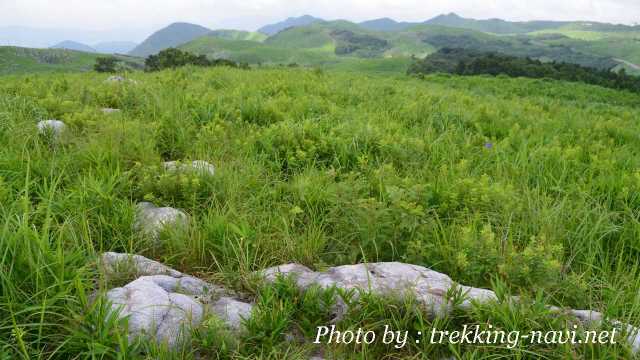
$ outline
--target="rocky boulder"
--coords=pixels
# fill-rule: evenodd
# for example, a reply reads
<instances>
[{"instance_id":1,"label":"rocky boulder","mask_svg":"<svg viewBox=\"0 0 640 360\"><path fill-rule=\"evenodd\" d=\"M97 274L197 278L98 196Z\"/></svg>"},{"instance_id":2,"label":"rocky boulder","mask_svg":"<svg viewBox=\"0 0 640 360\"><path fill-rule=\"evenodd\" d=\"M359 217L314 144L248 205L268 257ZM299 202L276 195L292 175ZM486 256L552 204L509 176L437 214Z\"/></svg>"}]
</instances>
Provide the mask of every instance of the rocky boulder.
<instances>
[{"instance_id":1,"label":"rocky boulder","mask_svg":"<svg viewBox=\"0 0 640 360\"><path fill-rule=\"evenodd\" d=\"M421 266L392 262L340 266L331 268L323 272L315 272L302 265L296 264L289 264L271 268L264 270L260 273L267 282L274 282L278 276L291 276L300 290L305 290L312 286L317 286L324 289L335 287L339 289L365 291L378 296L396 298L408 295L414 297L425 309L432 318L444 315L452 309L452 305L448 295L451 289L462 295L464 299L458 306L464 310L469 310L474 302L484 304L498 300L496 295L493 291L456 284L446 275ZM588 326L601 326L605 320L603 314L590 310L567 310L555 307L549 306L553 313L571 316L578 322ZM627 334L626 341L634 354L640 353L640 330L632 325L614 320L608 322ZM345 304L340 299L336 299L336 314L338 318L346 311ZM513 297L512 301L519 301L518 297ZM359 296L357 291L354 296Z\"/></svg>"},{"instance_id":2,"label":"rocky boulder","mask_svg":"<svg viewBox=\"0 0 640 360\"><path fill-rule=\"evenodd\" d=\"M37 125L38 131L41 135L50 136L55 138L59 138L63 134L66 129L66 126L64 122L57 120L42 120L44 121L39 121Z\"/></svg>"},{"instance_id":3,"label":"rocky boulder","mask_svg":"<svg viewBox=\"0 0 640 360\"><path fill-rule=\"evenodd\" d=\"M178 209L167 207L156 207L153 203L143 202L136 205L136 216L134 224L134 229L144 235L156 240L158 239L161 232L168 227L176 228L179 227L187 227L189 222L188 215Z\"/></svg>"},{"instance_id":4,"label":"rocky boulder","mask_svg":"<svg viewBox=\"0 0 640 360\"><path fill-rule=\"evenodd\" d=\"M112 311L117 312L119 317L128 319L129 338L146 337L160 343L165 343L170 347L174 347L189 338L190 330L200 325L207 315L218 316L231 330L242 331L242 321L251 315L252 305L235 298L223 288L193 277L141 256L115 253L104 253L101 258L101 267L106 277L112 277L123 271L141 276L122 287L112 289L107 292L106 299L110 301Z\"/></svg>"},{"instance_id":5,"label":"rocky boulder","mask_svg":"<svg viewBox=\"0 0 640 360\"><path fill-rule=\"evenodd\" d=\"M363 290L382 297L401 297L406 295L413 296L425 309L432 318L444 315L451 310L451 304L446 294L456 286L464 295L464 300L460 307L467 309L471 307L472 301L484 303L498 299L494 292L489 290L457 285L447 275L419 266L394 262L388 263L380 263L348 265L331 268L324 272L314 272L302 265L290 264L267 269L261 272L267 281L274 281L279 274L286 275L293 275L299 288L304 290L313 285L324 289L334 287L346 290ZM345 310L340 302L337 309L339 315Z\"/></svg>"}]
</instances>

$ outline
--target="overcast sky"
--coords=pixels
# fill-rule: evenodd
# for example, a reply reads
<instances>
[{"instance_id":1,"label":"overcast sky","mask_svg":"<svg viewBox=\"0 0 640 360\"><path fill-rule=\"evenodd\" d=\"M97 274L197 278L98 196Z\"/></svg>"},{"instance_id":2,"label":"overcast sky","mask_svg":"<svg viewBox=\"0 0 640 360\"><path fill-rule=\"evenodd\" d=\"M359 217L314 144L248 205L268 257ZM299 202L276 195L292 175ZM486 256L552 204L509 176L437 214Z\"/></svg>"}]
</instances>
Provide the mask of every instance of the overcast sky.
<instances>
[{"instance_id":1,"label":"overcast sky","mask_svg":"<svg viewBox=\"0 0 640 360\"><path fill-rule=\"evenodd\" d=\"M233 28L254 30L262 25L282 20L287 17L309 14L330 20L339 18L358 21L381 17L390 17L397 20L422 21L442 13L455 12L465 17L484 18L497 17L512 20L550 19L557 20L589 20L630 24L640 21L640 0L223 0L4 0L0 0L0 27L13 25L46 28L65 28L95 30L131 29L137 33L154 30L176 21L192 22L212 28Z\"/></svg>"}]
</instances>

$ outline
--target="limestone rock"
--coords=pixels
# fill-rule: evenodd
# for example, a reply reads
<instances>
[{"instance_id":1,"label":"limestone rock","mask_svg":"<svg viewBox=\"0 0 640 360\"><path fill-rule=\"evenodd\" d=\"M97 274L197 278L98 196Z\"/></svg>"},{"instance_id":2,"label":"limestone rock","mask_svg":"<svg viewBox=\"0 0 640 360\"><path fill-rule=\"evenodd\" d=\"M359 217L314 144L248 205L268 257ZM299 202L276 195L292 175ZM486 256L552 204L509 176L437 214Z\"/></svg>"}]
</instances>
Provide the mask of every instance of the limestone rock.
<instances>
[{"instance_id":1,"label":"limestone rock","mask_svg":"<svg viewBox=\"0 0 640 360\"><path fill-rule=\"evenodd\" d=\"M252 309L252 305L229 297L222 297L212 305L212 311L230 327L235 330L241 330L243 319L247 319L251 314Z\"/></svg>"},{"instance_id":2,"label":"limestone rock","mask_svg":"<svg viewBox=\"0 0 640 360\"><path fill-rule=\"evenodd\" d=\"M166 343L171 348L188 339L190 329L199 326L208 313L220 318L231 330L242 331L242 321L251 315L252 304L233 298L230 293L223 288L185 274L142 256L116 253L104 253L101 258L101 265L106 276L113 276L124 269L131 270L142 276L122 287L112 289L107 292L106 297L111 303L112 311L118 312L120 318L128 317L129 334L130 340L140 336L150 338L159 343Z\"/></svg>"},{"instance_id":3,"label":"limestone rock","mask_svg":"<svg viewBox=\"0 0 640 360\"><path fill-rule=\"evenodd\" d=\"M168 227L187 227L189 221L188 216L180 210L168 207L159 207L147 202L137 204L136 218L134 224L134 228L150 238L157 240L162 230Z\"/></svg>"},{"instance_id":4,"label":"limestone rock","mask_svg":"<svg viewBox=\"0 0 640 360\"><path fill-rule=\"evenodd\" d=\"M315 272L302 265L294 264L288 264L263 270L261 274L266 281L273 282L279 275L292 276L301 290L305 290L314 285L326 289L334 286L341 289L349 290L353 289L366 291L379 296L396 296L411 295L429 311L429 315L435 317L443 315L452 309L447 294L451 290L459 290L463 296L463 300L459 306L464 310L470 308L473 302L486 303L498 300L493 291L456 284L446 275L420 266L391 262L340 266L331 268L324 272ZM552 306L547 307L554 313L571 315L581 323L588 326L600 326L605 319L603 314L590 310L566 310ZM640 329L629 324L614 320L610 323L627 334L626 341L634 354L640 353ZM339 312L346 310L340 299L336 299ZM519 297L511 297L511 301L520 301Z\"/></svg>"},{"instance_id":5,"label":"limestone rock","mask_svg":"<svg viewBox=\"0 0 640 360\"><path fill-rule=\"evenodd\" d=\"M213 176L215 173L215 167L211 164L205 161L197 160L190 163L182 163L178 161L174 161L166 162L163 165L165 170L169 172L190 172L188 171L196 172L201 174Z\"/></svg>"},{"instance_id":6,"label":"limestone rock","mask_svg":"<svg viewBox=\"0 0 640 360\"><path fill-rule=\"evenodd\" d=\"M106 82L113 83L123 82L126 80L125 78L121 76L113 75L114 76L109 76L106 80Z\"/></svg>"},{"instance_id":7,"label":"limestone rock","mask_svg":"<svg viewBox=\"0 0 640 360\"><path fill-rule=\"evenodd\" d=\"M57 120L45 120L38 122L37 127L40 134L45 135L50 135L56 138L60 137L65 130L66 126L64 122Z\"/></svg>"},{"instance_id":8,"label":"limestone rock","mask_svg":"<svg viewBox=\"0 0 640 360\"><path fill-rule=\"evenodd\" d=\"M406 295L414 296L419 303L425 307L431 317L441 316L452 310L447 294L451 288L458 287L464 296L464 300L460 306L464 309L470 308L473 300L484 303L497 299L495 292L489 290L456 285L448 276L420 266L393 262L368 264L348 265L331 268L325 272L314 272L302 265L290 264L268 269L262 273L267 281L274 281L278 274L294 275L297 286L304 290L313 285L325 288L335 287L347 290L363 290L379 296L392 296L396 297ZM343 311L346 309L337 309Z\"/></svg>"},{"instance_id":9,"label":"limestone rock","mask_svg":"<svg viewBox=\"0 0 640 360\"><path fill-rule=\"evenodd\" d=\"M141 277L121 288L116 288L109 291L106 296L112 304L112 310L119 311L119 316L128 317L129 333L130 339L140 336L152 336L159 342L166 342L171 348L187 337L186 329L200 324L203 318L204 311L203 304L186 295L177 292L179 280L162 274L153 276Z\"/></svg>"}]
</instances>

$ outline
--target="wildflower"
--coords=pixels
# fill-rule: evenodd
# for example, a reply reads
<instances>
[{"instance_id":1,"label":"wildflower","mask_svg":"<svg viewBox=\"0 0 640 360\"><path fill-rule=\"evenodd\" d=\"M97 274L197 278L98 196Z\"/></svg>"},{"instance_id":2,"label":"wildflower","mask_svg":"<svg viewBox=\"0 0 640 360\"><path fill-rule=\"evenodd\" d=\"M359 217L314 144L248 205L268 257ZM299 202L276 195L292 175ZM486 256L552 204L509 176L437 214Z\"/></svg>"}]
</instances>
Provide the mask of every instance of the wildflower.
<instances>
[{"instance_id":1,"label":"wildflower","mask_svg":"<svg viewBox=\"0 0 640 360\"><path fill-rule=\"evenodd\" d=\"M494 145L492 144L494 143L488 142L484 144L484 147L487 149L492 149Z\"/></svg>"}]
</instances>

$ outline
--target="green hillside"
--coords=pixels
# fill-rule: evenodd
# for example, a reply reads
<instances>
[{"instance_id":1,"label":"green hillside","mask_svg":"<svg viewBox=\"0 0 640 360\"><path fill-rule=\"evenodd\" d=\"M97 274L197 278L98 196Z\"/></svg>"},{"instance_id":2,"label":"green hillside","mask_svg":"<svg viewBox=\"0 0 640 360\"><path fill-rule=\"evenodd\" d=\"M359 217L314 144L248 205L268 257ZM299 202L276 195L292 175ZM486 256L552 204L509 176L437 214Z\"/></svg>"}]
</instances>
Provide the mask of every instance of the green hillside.
<instances>
[{"instance_id":1,"label":"green hillside","mask_svg":"<svg viewBox=\"0 0 640 360\"><path fill-rule=\"evenodd\" d=\"M211 30L198 25L186 23L175 23L157 31L151 35L144 41L133 49L129 54L133 56L142 57L146 57L150 55L156 54L162 50L169 48L178 46L205 35L211 32Z\"/></svg>"},{"instance_id":2,"label":"green hillside","mask_svg":"<svg viewBox=\"0 0 640 360\"><path fill-rule=\"evenodd\" d=\"M430 75L420 79L403 76L368 76L361 73L325 72L308 69L187 68L151 73L136 72L122 87L105 84L106 75L93 73L4 76L0 82L0 356L4 359L307 359L321 355L327 359L442 359L461 357L468 359L633 359L623 334L615 343L568 345L523 342L513 347L484 344L419 342L429 330L458 331L466 325L526 332L610 330L617 322L583 324L561 309L592 309L635 326L640 325L640 236L640 121L640 97L636 94L573 83L545 80ZM464 302L465 289L451 287L451 293L427 285L427 290L448 306L434 318L432 308L398 292L382 297L364 292L295 287L294 280L263 281L258 272L270 266L297 263L314 271L367 262L401 262L442 272L454 282L496 291L495 302ZM187 298L190 305L218 298L220 286L253 306L236 331L214 312L204 311L185 328L172 350L148 337L128 336L127 327L135 320L118 317L122 307L111 307L105 296L113 288L136 300L148 293L119 288L142 275L156 280L154 299L166 307ZM314 344L316 329L328 323L340 330L362 328L380 333L386 326L407 331L406 346ZM140 201L179 209L189 216L185 226L170 226L153 239L136 229ZM202 282L156 265L138 272L127 262L109 272L99 258L106 250L142 255L211 283L214 294L194 295L191 289ZM169 171L162 162L204 160L216 166L214 175ZM37 134L36 121L51 118L63 120L69 128L58 138ZM344 273L346 278L387 276L387 272ZM447 277L432 275L425 279L435 285ZM103 114L104 107L121 109L118 113ZM181 310L167 316L186 317ZM143 324L153 332L155 321ZM180 275L185 282L170 285Z\"/></svg>"},{"instance_id":3,"label":"green hillside","mask_svg":"<svg viewBox=\"0 0 640 360\"><path fill-rule=\"evenodd\" d=\"M632 64L626 68L633 72L640 72L640 28L636 27L612 26L588 26L585 24L576 24L553 30L533 33L539 40L545 43L556 46L567 46L581 52L601 56L611 57L617 59L621 62L626 62Z\"/></svg>"},{"instance_id":4,"label":"green hillside","mask_svg":"<svg viewBox=\"0 0 640 360\"><path fill-rule=\"evenodd\" d=\"M9 74L21 74L43 72L84 72L93 70L93 66L96 62L96 58L104 55L61 49L37 49L14 47L0 47L0 75ZM127 66L134 68L138 68L142 66L142 59L125 56L116 56Z\"/></svg>"},{"instance_id":5,"label":"green hillside","mask_svg":"<svg viewBox=\"0 0 640 360\"><path fill-rule=\"evenodd\" d=\"M472 30L434 25L414 25L398 31L382 31L368 30L356 24L345 21L332 21L286 29L266 39L262 44L219 41L210 35L181 46L182 49L214 57L222 57L253 64L260 63L298 63L304 65L315 65L339 61L354 63L353 59L378 59L423 57L439 49L447 47L483 51L498 52L514 56L529 57L545 61L567 62L602 69L611 69L621 65L611 57L629 58L622 48L617 51L613 45L610 50L596 48L598 44L591 42L582 46L576 46L568 41L557 42L544 38L545 35L529 36L525 35L511 36L500 36Z\"/></svg>"},{"instance_id":6,"label":"green hillside","mask_svg":"<svg viewBox=\"0 0 640 360\"><path fill-rule=\"evenodd\" d=\"M209 33L208 35L230 40L237 40L254 41L261 42L267 39L267 35L257 32L252 32L235 30L225 29L218 29L220 30L215 30Z\"/></svg>"}]
</instances>

